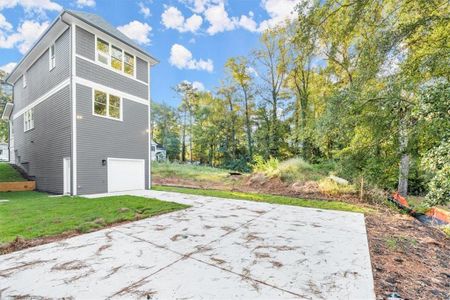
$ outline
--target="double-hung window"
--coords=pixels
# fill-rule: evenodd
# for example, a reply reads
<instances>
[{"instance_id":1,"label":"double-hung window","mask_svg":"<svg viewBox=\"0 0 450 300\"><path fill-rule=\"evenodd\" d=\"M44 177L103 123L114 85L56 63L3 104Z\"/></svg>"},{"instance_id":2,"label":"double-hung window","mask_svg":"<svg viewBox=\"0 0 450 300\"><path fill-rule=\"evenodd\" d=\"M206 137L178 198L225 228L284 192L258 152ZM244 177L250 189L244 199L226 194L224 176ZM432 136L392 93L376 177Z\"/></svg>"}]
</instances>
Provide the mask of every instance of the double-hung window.
<instances>
[{"instance_id":1,"label":"double-hung window","mask_svg":"<svg viewBox=\"0 0 450 300\"><path fill-rule=\"evenodd\" d=\"M32 108L28 110L24 113L24 132L25 132L34 128L34 109Z\"/></svg>"},{"instance_id":2,"label":"double-hung window","mask_svg":"<svg viewBox=\"0 0 450 300\"><path fill-rule=\"evenodd\" d=\"M126 74L130 76L135 77L135 57L131 54L126 52L122 49L103 40L97 37L96 42L97 43L96 50L97 48L96 60L101 63L115 70Z\"/></svg>"},{"instance_id":3,"label":"double-hung window","mask_svg":"<svg viewBox=\"0 0 450 300\"><path fill-rule=\"evenodd\" d=\"M134 76L134 70L135 60L134 56L126 52L124 54L124 72L129 75Z\"/></svg>"},{"instance_id":4,"label":"double-hung window","mask_svg":"<svg viewBox=\"0 0 450 300\"><path fill-rule=\"evenodd\" d=\"M94 115L110 118L114 119L121 120L121 98L117 96L100 91L94 89L93 110Z\"/></svg>"},{"instance_id":5,"label":"double-hung window","mask_svg":"<svg viewBox=\"0 0 450 300\"><path fill-rule=\"evenodd\" d=\"M117 70L122 71L123 67L123 55L122 50L114 46L112 46L111 49L111 67Z\"/></svg>"},{"instance_id":6,"label":"double-hung window","mask_svg":"<svg viewBox=\"0 0 450 300\"><path fill-rule=\"evenodd\" d=\"M49 47L49 68L50 72L54 67L55 69L56 64L55 53L55 46L54 44Z\"/></svg>"},{"instance_id":7,"label":"double-hung window","mask_svg":"<svg viewBox=\"0 0 450 300\"><path fill-rule=\"evenodd\" d=\"M109 47L109 43L105 41L98 38L97 39L97 60L102 63L108 65L109 65L109 51L110 53Z\"/></svg>"}]
</instances>

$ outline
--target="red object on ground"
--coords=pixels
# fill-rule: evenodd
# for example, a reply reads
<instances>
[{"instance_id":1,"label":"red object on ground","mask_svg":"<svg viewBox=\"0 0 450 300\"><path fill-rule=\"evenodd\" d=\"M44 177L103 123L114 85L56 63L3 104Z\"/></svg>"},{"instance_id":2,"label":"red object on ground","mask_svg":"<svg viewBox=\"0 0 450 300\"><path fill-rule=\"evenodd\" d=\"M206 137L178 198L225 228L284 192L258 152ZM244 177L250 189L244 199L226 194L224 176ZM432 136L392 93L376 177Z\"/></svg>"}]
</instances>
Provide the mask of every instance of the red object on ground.
<instances>
[{"instance_id":1,"label":"red object on ground","mask_svg":"<svg viewBox=\"0 0 450 300\"><path fill-rule=\"evenodd\" d=\"M410 208L410 206L406 199L407 198L402 197L398 192L394 192L396 193L393 193L393 199L403 206L409 208Z\"/></svg>"},{"instance_id":2,"label":"red object on ground","mask_svg":"<svg viewBox=\"0 0 450 300\"><path fill-rule=\"evenodd\" d=\"M448 224L450 223L450 214L449 212L439 208L433 207L430 209L425 213L426 215L434 218L444 222Z\"/></svg>"}]
</instances>

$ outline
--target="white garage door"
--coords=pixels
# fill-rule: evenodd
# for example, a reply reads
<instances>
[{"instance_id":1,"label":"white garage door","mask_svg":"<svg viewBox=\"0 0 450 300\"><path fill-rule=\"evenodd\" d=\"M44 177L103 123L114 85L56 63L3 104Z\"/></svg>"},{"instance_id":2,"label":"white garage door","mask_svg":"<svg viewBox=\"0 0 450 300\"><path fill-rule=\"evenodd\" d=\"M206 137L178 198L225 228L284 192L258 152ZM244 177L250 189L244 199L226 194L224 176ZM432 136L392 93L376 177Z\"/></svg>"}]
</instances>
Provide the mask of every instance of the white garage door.
<instances>
[{"instance_id":1,"label":"white garage door","mask_svg":"<svg viewBox=\"0 0 450 300\"><path fill-rule=\"evenodd\" d=\"M108 192L115 192L135 190L141 190L145 189L145 160L135 159L108 158L107 164L108 178Z\"/></svg>"}]
</instances>

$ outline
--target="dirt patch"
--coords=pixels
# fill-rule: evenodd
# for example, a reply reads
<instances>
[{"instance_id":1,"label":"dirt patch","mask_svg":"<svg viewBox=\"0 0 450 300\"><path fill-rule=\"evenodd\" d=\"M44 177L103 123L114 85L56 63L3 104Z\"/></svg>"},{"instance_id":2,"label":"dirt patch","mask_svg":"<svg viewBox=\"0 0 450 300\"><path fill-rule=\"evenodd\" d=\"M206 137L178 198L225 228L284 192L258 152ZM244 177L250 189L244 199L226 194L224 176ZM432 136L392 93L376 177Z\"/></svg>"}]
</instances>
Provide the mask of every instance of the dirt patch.
<instances>
[{"instance_id":1,"label":"dirt patch","mask_svg":"<svg viewBox=\"0 0 450 300\"><path fill-rule=\"evenodd\" d=\"M376 294L380 298L386 297L389 293L396 292L406 299L450 299L450 240L438 229L424 225L410 216L390 213L383 214L373 214L366 216L366 221Z\"/></svg>"},{"instance_id":2,"label":"dirt patch","mask_svg":"<svg viewBox=\"0 0 450 300\"><path fill-rule=\"evenodd\" d=\"M26 240L18 236L14 241L0 245L0 254L6 254L12 252L17 251L31 247L49 243L62 240L68 238L69 238L80 234L75 231L71 231L62 234L50 237L38 238Z\"/></svg>"},{"instance_id":3,"label":"dirt patch","mask_svg":"<svg viewBox=\"0 0 450 300\"><path fill-rule=\"evenodd\" d=\"M195 180L184 179L176 178L177 177L165 178L157 177L152 179L152 183L156 185L160 185L191 188L211 189L240 192L261 193L296 197L305 199L324 200L336 200L354 204L355 203L361 203L357 194L348 194L332 195L321 193L317 183L313 182L305 182L301 184L297 183L292 185L283 182L278 178L259 178L257 174L253 176L243 175L237 180L229 184L212 182L199 182Z\"/></svg>"}]
</instances>

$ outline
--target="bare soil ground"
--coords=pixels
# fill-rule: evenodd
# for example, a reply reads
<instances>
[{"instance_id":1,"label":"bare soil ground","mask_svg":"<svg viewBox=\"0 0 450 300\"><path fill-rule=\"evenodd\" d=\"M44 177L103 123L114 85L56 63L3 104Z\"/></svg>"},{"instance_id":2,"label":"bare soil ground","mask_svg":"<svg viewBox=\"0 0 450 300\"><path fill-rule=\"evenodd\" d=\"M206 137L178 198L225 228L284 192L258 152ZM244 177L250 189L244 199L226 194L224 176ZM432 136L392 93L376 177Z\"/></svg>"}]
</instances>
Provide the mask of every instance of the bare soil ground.
<instances>
[{"instance_id":1,"label":"bare soil ground","mask_svg":"<svg viewBox=\"0 0 450 300\"><path fill-rule=\"evenodd\" d=\"M353 203L372 208L378 212L366 215L366 221L375 287L377 299L384 299L391 293L395 292L405 299L450 299L450 240L440 229L430 226L424 225L412 217L401 214L396 211L385 206L362 203L357 195L327 195L319 192L315 183L311 182L295 185L289 185L282 182L278 179L267 180L263 178L231 176L227 182L212 182L174 178L161 178L154 175L152 184L200 188L262 193L328 200L338 200Z\"/></svg>"}]
</instances>

